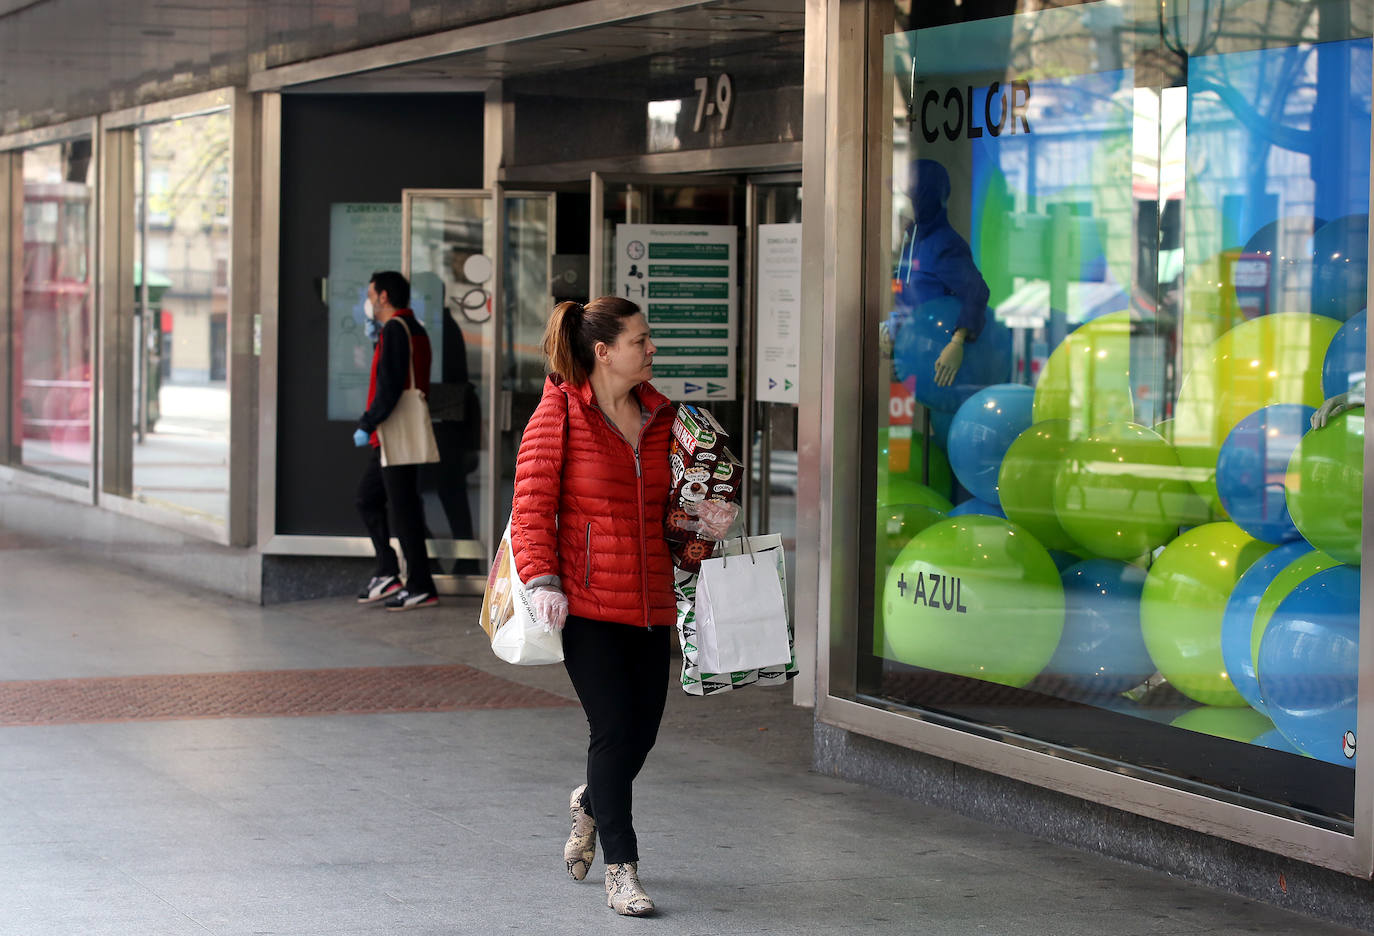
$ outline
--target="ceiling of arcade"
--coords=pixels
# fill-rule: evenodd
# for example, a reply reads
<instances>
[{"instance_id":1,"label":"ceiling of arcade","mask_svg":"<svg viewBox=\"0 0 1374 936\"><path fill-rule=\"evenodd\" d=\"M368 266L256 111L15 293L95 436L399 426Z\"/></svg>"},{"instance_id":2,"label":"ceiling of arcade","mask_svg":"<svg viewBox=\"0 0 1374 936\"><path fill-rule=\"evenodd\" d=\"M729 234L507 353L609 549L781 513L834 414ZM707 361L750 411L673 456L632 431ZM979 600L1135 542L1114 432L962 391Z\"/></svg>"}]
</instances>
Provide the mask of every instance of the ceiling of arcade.
<instances>
[{"instance_id":1,"label":"ceiling of arcade","mask_svg":"<svg viewBox=\"0 0 1374 936\"><path fill-rule=\"evenodd\" d=\"M0 0L0 133L9 133L220 87L245 84L249 73L503 17L567 6L571 0L35 0ZM700 48L751 49L741 60L766 65L764 54L800 56L804 0L718 0L585 31L507 45L372 73L397 82L491 79L536 74L572 64L578 73L595 76L598 65L642 60L645 75L670 74L700 59Z\"/></svg>"}]
</instances>

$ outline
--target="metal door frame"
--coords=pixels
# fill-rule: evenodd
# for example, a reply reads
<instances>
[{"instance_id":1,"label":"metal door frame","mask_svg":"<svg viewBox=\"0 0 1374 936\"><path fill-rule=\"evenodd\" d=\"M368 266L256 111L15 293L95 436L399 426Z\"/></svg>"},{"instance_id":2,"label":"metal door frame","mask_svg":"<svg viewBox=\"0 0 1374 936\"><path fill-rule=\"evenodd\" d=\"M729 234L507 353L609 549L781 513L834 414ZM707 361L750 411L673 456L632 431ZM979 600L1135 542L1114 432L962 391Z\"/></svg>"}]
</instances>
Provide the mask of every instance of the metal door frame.
<instances>
[{"instance_id":1,"label":"metal door frame","mask_svg":"<svg viewBox=\"0 0 1374 936\"><path fill-rule=\"evenodd\" d=\"M499 387L495 383L497 379L499 332L502 320L502 289L501 220L495 191L491 189L438 189L416 188L402 190L402 235L401 272L410 281L412 264L411 247L412 205L415 198L483 198L496 215L488 236L495 242L483 244L493 259L492 313L491 325L498 337L487 343L483 351L483 367L486 375L480 386L485 396L483 411L487 426L486 449L479 462L480 469L486 472L489 479L488 490L485 495L486 520L477 524L479 540L427 540L431 554L448 558L479 558L490 562L496 546L495 521L495 483L496 453L493 445Z\"/></svg>"},{"instance_id":2,"label":"metal door frame","mask_svg":"<svg viewBox=\"0 0 1374 936\"><path fill-rule=\"evenodd\" d=\"M507 222L505 209L510 198L544 198L548 204L549 236L545 265L546 282L551 284L553 244L556 233L556 192L507 188L500 181L490 189L403 189L402 197L402 273L410 279L412 260L411 252L412 206L415 198L485 198L493 215L489 233L490 241L484 245L493 263L491 339L483 349L483 376L479 392L484 396L485 452L481 457L480 470L486 472L489 486L480 499L485 507L485 520L479 522L476 532L480 540L460 540L430 541L433 553L456 558L479 558L489 564L493 558L504 524L501 498L503 462L501 455L501 436L510 429L512 394L504 388L505 331L506 325L505 282ZM479 580L485 582L485 572Z\"/></svg>"},{"instance_id":3,"label":"metal door frame","mask_svg":"<svg viewBox=\"0 0 1374 936\"><path fill-rule=\"evenodd\" d=\"M497 215L497 252L495 266L499 290L493 293L495 302L493 318L497 331L493 346L493 367L494 401L499 401L499 418L492 418L489 427L488 444L492 459L491 510L489 516L496 527L499 507L498 489L503 467L499 453L501 437L513 429L511 424L513 392L504 387L503 365L507 349L505 345L506 309L504 290L506 266L505 250L507 234L506 209L509 199L543 199L547 202L548 232L545 262L545 281L550 302L552 298L552 272L553 254L556 241L556 191L517 188L507 189L505 183L497 182L494 187ZM498 538L495 534L490 541L494 553Z\"/></svg>"},{"instance_id":4,"label":"metal door frame","mask_svg":"<svg viewBox=\"0 0 1374 936\"><path fill-rule=\"evenodd\" d=\"M751 175L746 178L747 270L746 283L757 284L758 245L758 228L761 222L758 216L756 200L761 188L792 186L801 187L802 173L797 171ZM752 529L752 504L747 501L742 505L746 518L746 533L768 532L770 516L771 466L771 414L761 407L759 423L761 434L759 454L759 475L760 493L759 530ZM758 305L757 286L753 285L747 298L749 305L749 319L745 343L749 361L750 382L748 388L751 409L764 402L757 399L753 376L753 364L757 348L758 326ZM752 470L745 491L750 493ZM749 447L752 454L752 438Z\"/></svg>"}]
</instances>

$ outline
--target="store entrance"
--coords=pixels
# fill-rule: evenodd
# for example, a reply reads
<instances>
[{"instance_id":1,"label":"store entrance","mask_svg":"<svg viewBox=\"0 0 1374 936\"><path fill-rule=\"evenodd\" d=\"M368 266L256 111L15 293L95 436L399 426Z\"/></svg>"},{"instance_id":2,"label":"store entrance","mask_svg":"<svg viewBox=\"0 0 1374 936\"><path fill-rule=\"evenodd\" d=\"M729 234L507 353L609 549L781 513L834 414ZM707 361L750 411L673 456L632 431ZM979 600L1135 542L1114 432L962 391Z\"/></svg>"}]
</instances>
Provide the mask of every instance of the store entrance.
<instances>
[{"instance_id":1,"label":"store entrance","mask_svg":"<svg viewBox=\"0 0 1374 936\"><path fill-rule=\"evenodd\" d=\"M487 190L411 190L404 193L404 271L412 280L414 304L442 327L443 345L436 368L435 416L443 461L426 487L427 513L441 570L463 577L482 575L509 514L520 435L542 392L544 373L541 345L544 326L556 302L622 293L645 308L658 348L655 385L673 399L705 404L725 428L747 470L743 501L749 531L779 532L794 556L796 476L796 345L799 323L801 174L632 176L593 173L585 183L523 185L513 182ZM460 417L465 404L480 414L479 422Z\"/></svg>"}]
</instances>

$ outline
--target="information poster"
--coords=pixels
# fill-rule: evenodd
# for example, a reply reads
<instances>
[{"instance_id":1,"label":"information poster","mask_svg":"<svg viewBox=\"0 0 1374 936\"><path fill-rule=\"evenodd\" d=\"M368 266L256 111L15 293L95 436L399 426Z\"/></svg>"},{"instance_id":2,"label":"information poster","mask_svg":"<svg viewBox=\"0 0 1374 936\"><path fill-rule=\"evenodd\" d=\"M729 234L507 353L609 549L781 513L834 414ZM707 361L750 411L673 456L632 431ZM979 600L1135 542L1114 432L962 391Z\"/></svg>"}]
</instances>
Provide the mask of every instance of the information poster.
<instances>
[{"instance_id":1,"label":"information poster","mask_svg":"<svg viewBox=\"0 0 1374 936\"><path fill-rule=\"evenodd\" d=\"M736 282L738 230L732 225L617 224L616 232L616 293L639 304L645 311L656 347L653 385L672 400L732 400L736 398L735 348L738 299Z\"/></svg>"},{"instance_id":2,"label":"information poster","mask_svg":"<svg viewBox=\"0 0 1374 936\"><path fill-rule=\"evenodd\" d=\"M756 390L757 400L799 405L798 375L800 351L801 301L801 223L759 224L758 226L757 305Z\"/></svg>"},{"instance_id":3,"label":"information poster","mask_svg":"<svg viewBox=\"0 0 1374 936\"><path fill-rule=\"evenodd\" d=\"M366 408L374 341L367 334L364 308L368 284L374 271L401 270L402 206L398 203L333 203L330 215L330 258L327 285L327 303L329 316L327 373L328 377L327 419L354 422ZM442 344L428 313L443 310L442 285L437 282L427 288L412 288L411 304L417 318L431 334L432 378L438 381L442 365Z\"/></svg>"}]
</instances>

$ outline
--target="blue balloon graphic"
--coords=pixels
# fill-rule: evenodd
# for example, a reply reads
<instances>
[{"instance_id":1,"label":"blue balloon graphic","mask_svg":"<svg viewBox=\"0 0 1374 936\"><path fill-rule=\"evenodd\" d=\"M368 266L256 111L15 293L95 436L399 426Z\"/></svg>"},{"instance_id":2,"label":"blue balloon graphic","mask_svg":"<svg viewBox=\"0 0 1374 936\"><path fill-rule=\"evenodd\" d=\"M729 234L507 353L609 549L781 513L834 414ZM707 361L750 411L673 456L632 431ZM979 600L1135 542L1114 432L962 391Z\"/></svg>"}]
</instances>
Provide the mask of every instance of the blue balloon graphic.
<instances>
[{"instance_id":1,"label":"blue balloon graphic","mask_svg":"<svg viewBox=\"0 0 1374 936\"><path fill-rule=\"evenodd\" d=\"M946 448L953 471L962 485L978 499L991 504L1000 504L997 488L998 473L1007 450L1015 439L1032 424L1033 387L1015 384L999 384L977 391L963 403L953 417Z\"/></svg>"},{"instance_id":2,"label":"blue balloon graphic","mask_svg":"<svg viewBox=\"0 0 1374 936\"><path fill-rule=\"evenodd\" d=\"M1221 650L1226 669L1232 683L1248 704L1259 712L1267 714L1257 681L1252 650L1252 637L1255 614L1264 591L1279 573L1300 556L1313 550L1311 545L1301 539L1276 548L1254 562L1245 572L1234 586L1223 615L1221 630Z\"/></svg>"},{"instance_id":3,"label":"blue balloon graphic","mask_svg":"<svg viewBox=\"0 0 1374 936\"><path fill-rule=\"evenodd\" d=\"M1363 381L1366 367L1365 323L1368 312L1362 309L1341 326L1328 348L1322 367L1322 387L1324 396L1328 398L1349 391L1353 385Z\"/></svg>"},{"instance_id":4,"label":"blue balloon graphic","mask_svg":"<svg viewBox=\"0 0 1374 936\"><path fill-rule=\"evenodd\" d=\"M951 386L940 386L935 383L935 362L950 340L961 309L960 301L951 295L928 301L913 309L909 319L902 322L894 338L894 361L897 380L915 377L915 394L918 400L933 409L954 412L971 395L986 386L1006 382L1010 376L1012 353L1010 330L997 320L992 309L986 309L984 327L977 339L965 345L963 361Z\"/></svg>"},{"instance_id":5,"label":"blue balloon graphic","mask_svg":"<svg viewBox=\"0 0 1374 936\"><path fill-rule=\"evenodd\" d=\"M986 502L975 497L962 502L949 511L948 516L959 516L968 514L993 516L1006 519L1006 515L998 505Z\"/></svg>"},{"instance_id":6,"label":"blue balloon graphic","mask_svg":"<svg viewBox=\"0 0 1374 936\"><path fill-rule=\"evenodd\" d=\"M1369 222L1367 214L1353 214L1338 218L1317 229L1312 236L1312 313L1330 317L1345 322L1366 305Z\"/></svg>"},{"instance_id":7,"label":"blue balloon graphic","mask_svg":"<svg viewBox=\"0 0 1374 936\"><path fill-rule=\"evenodd\" d=\"M1275 404L1253 412L1238 423L1223 442L1218 456L1215 476L1218 494L1231 519L1246 532L1260 540L1277 544L1301 537L1287 508L1285 481L1291 457L1302 436L1309 428L1314 408L1299 404Z\"/></svg>"},{"instance_id":8,"label":"blue balloon graphic","mask_svg":"<svg viewBox=\"0 0 1374 936\"><path fill-rule=\"evenodd\" d=\"M1269 716L1283 736L1303 752L1333 764L1354 767L1357 690L1358 686L1359 568L1343 565L1324 570L1300 584L1279 606L1261 641L1258 662L1259 685Z\"/></svg>"},{"instance_id":9,"label":"blue balloon graphic","mask_svg":"<svg viewBox=\"0 0 1374 936\"><path fill-rule=\"evenodd\" d=\"M1140 624L1140 599L1147 573L1139 566L1108 559L1088 559L1070 566L1060 574L1065 592L1066 616L1063 634L1054 655L1043 674L1064 681L1073 691L1089 696L1112 696L1138 685L1157 670L1146 648Z\"/></svg>"}]
</instances>

